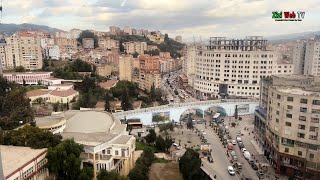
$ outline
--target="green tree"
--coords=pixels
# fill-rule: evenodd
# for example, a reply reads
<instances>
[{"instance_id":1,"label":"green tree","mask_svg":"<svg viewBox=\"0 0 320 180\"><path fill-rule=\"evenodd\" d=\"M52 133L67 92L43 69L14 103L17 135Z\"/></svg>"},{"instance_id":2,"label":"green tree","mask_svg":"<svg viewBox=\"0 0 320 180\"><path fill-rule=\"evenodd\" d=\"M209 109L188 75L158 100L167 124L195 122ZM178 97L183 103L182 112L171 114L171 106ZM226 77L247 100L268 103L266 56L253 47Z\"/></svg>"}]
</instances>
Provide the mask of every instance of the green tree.
<instances>
[{"instance_id":1,"label":"green tree","mask_svg":"<svg viewBox=\"0 0 320 180\"><path fill-rule=\"evenodd\" d=\"M97 176L97 180L125 180L128 178L119 175L119 174L113 171L111 171L109 172L103 169L102 168Z\"/></svg>"},{"instance_id":2,"label":"green tree","mask_svg":"<svg viewBox=\"0 0 320 180\"><path fill-rule=\"evenodd\" d=\"M171 147L174 142L175 141L171 138L173 137L167 136L166 135L165 142L165 151L167 151L168 152L170 147Z\"/></svg>"},{"instance_id":3,"label":"green tree","mask_svg":"<svg viewBox=\"0 0 320 180\"><path fill-rule=\"evenodd\" d=\"M166 149L166 143L164 139L163 139L161 135L158 135L155 142L155 146L161 151L164 152Z\"/></svg>"},{"instance_id":4,"label":"green tree","mask_svg":"<svg viewBox=\"0 0 320 180\"><path fill-rule=\"evenodd\" d=\"M174 131L174 127L173 123L163 123L165 124L161 124L159 127L159 131L162 132L167 132L168 130L173 131Z\"/></svg>"},{"instance_id":5,"label":"green tree","mask_svg":"<svg viewBox=\"0 0 320 180\"><path fill-rule=\"evenodd\" d=\"M110 112L110 97L109 93L106 93L105 100L104 110L108 112Z\"/></svg>"},{"instance_id":6,"label":"green tree","mask_svg":"<svg viewBox=\"0 0 320 180\"><path fill-rule=\"evenodd\" d=\"M180 159L179 164L181 174L182 172L183 178L183 179L188 180L198 179L202 179L201 172L201 168L200 170L201 165L201 161L199 157L199 153L192 149L187 149L187 150L184 154Z\"/></svg>"},{"instance_id":7,"label":"green tree","mask_svg":"<svg viewBox=\"0 0 320 180\"><path fill-rule=\"evenodd\" d=\"M53 108L54 111L57 112L58 112L60 106L60 102L57 102L52 104Z\"/></svg>"},{"instance_id":8,"label":"green tree","mask_svg":"<svg viewBox=\"0 0 320 180\"><path fill-rule=\"evenodd\" d=\"M139 53L137 52L135 52L132 54L133 58L137 58L139 55Z\"/></svg>"},{"instance_id":9,"label":"green tree","mask_svg":"<svg viewBox=\"0 0 320 180\"><path fill-rule=\"evenodd\" d=\"M14 69L15 71L16 72L25 72L27 70L22 66L18 66Z\"/></svg>"},{"instance_id":10,"label":"green tree","mask_svg":"<svg viewBox=\"0 0 320 180\"><path fill-rule=\"evenodd\" d=\"M127 111L131 109L132 107L132 103L131 105L128 93L128 91L125 87L122 92L121 102L121 106L124 111Z\"/></svg>"},{"instance_id":11,"label":"green tree","mask_svg":"<svg viewBox=\"0 0 320 180\"><path fill-rule=\"evenodd\" d=\"M154 160L155 160L155 156L154 153L150 147L146 147L140 157L137 159L135 167L130 172L128 176L130 180L148 180L148 174L149 168Z\"/></svg>"},{"instance_id":12,"label":"green tree","mask_svg":"<svg viewBox=\"0 0 320 180\"><path fill-rule=\"evenodd\" d=\"M155 101L156 99L156 92L154 83L153 83L150 90L150 96L152 101Z\"/></svg>"},{"instance_id":13,"label":"green tree","mask_svg":"<svg viewBox=\"0 0 320 180\"><path fill-rule=\"evenodd\" d=\"M91 167L83 167L85 168L81 169L80 175L78 176L78 180L92 180L93 178L93 168Z\"/></svg>"},{"instance_id":14,"label":"green tree","mask_svg":"<svg viewBox=\"0 0 320 180\"><path fill-rule=\"evenodd\" d=\"M84 30L86 31L82 31L77 39L77 40L81 45L82 43L82 39L85 38L93 38L94 40L94 48L97 48L98 46L98 36L94 35L94 33L88 30Z\"/></svg>"},{"instance_id":15,"label":"green tree","mask_svg":"<svg viewBox=\"0 0 320 180\"><path fill-rule=\"evenodd\" d=\"M80 153L83 152L83 146L78 144L73 140L67 139L60 143L60 144L53 148L49 148L49 149L46 156L48 160L48 162L47 166L50 172L55 175L56 178L59 179L71 180L78 179L79 176L81 171L80 170L81 161L79 157L80 157Z\"/></svg>"},{"instance_id":16,"label":"green tree","mask_svg":"<svg viewBox=\"0 0 320 180\"><path fill-rule=\"evenodd\" d=\"M191 114L189 114L187 124L187 128L189 129L193 129L194 128L192 119Z\"/></svg>"},{"instance_id":17,"label":"green tree","mask_svg":"<svg viewBox=\"0 0 320 180\"><path fill-rule=\"evenodd\" d=\"M27 86L25 79L23 79L23 86Z\"/></svg>"},{"instance_id":18,"label":"green tree","mask_svg":"<svg viewBox=\"0 0 320 180\"><path fill-rule=\"evenodd\" d=\"M151 144L151 143L155 142L155 141L157 137L154 129L150 129L149 132L149 133L145 138L147 143Z\"/></svg>"}]
</instances>

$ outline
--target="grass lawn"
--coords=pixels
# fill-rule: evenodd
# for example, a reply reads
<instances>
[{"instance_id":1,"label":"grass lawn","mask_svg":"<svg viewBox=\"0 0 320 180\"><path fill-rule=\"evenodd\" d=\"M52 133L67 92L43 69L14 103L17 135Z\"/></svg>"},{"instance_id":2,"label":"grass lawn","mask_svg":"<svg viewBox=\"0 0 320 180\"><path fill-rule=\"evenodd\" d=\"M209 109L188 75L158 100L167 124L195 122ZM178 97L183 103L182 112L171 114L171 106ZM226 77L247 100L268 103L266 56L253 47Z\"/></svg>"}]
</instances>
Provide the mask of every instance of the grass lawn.
<instances>
[{"instance_id":1,"label":"grass lawn","mask_svg":"<svg viewBox=\"0 0 320 180\"><path fill-rule=\"evenodd\" d=\"M154 153L160 152L159 151L156 147L146 144L145 143L136 141L136 150L144 150L144 148L149 147L154 151Z\"/></svg>"}]
</instances>

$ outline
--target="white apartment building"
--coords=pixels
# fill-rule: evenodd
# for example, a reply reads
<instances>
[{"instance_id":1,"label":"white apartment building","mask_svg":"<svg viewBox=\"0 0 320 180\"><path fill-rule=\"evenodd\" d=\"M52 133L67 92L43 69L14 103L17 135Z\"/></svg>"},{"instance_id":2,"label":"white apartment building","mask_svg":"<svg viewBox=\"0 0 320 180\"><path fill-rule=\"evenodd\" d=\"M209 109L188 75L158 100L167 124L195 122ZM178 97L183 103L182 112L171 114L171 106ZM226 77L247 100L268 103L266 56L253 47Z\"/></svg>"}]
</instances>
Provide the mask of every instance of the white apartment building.
<instances>
[{"instance_id":1,"label":"white apartment building","mask_svg":"<svg viewBox=\"0 0 320 180\"><path fill-rule=\"evenodd\" d=\"M272 162L275 172L299 179L316 179L317 175L320 171L320 151L319 135L320 131L319 127L320 117L320 98L319 94L320 86L320 78L317 76L303 75L278 75L265 78L261 81L261 92L259 108L256 109L255 116L255 127L254 131L257 138L264 148L264 155Z\"/></svg>"},{"instance_id":2,"label":"white apartment building","mask_svg":"<svg viewBox=\"0 0 320 180\"><path fill-rule=\"evenodd\" d=\"M77 39L80 35L82 31L83 30L77 29L71 29L70 32L70 38L75 39Z\"/></svg>"},{"instance_id":3,"label":"white apartment building","mask_svg":"<svg viewBox=\"0 0 320 180\"><path fill-rule=\"evenodd\" d=\"M196 70L196 56L198 51L200 50L202 46L199 44L190 44L185 47L184 52L182 70L184 74L188 77L188 84L193 87L194 87L193 81L195 76Z\"/></svg>"},{"instance_id":4,"label":"white apartment building","mask_svg":"<svg viewBox=\"0 0 320 180\"><path fill-rule=\"evenodd\" d=\"M126 26L123 28L123 32L129 35L132 35L132 28L130 26Z\"/></svg>"},{"instance_id":5,"label":"white apartment building","mask_svg":"<svg viewBox=\"0 0 320 180\"><path fill-rule=\"evenodd\" d=\"M132 81L132 65L133 67L132 63L133 59L132 55L128 55L126 56L120 56L119 61L119 79L122 80Z\"/></svg>"},{"instance_id":6,"label":"white apartment building","mask_svg":"<svg viewBox=\"0 0 320 180\"><path fill-rule=\"evenodd\" d=\"M312 39L306 42L305 58L304 69L304 74L307 75L312 75L319 76L320 74L320 38L314 38L316 39ZM302 58L301 62L303 60Z\"/></svg>"},{"instance_id":7,"label":"white apartment building","mask_svg":"<svg viewBox=\"0 0 320 180\"><path fill-rule=\"evenodd\" d=\"M45 49L44 50L44 54L46 58L49 58L59 60L60 58L60 50L59 46L55 45L47 45Z\"/></svg>"},{"instance_id":8,"label":"white apartment building","mask_svg":"<svg viewBox=\"0 0 320 180\"><path fill-rule=\"evenodd\" d=\"M147 51L147 47L148 47L146 42L124 42L123 45L126 53L131 54L135 53L136 52L140 54L144 54L144 51Z\"/></svg>"},{"instance_id":9,"label":"white apartment building","mask_svg":"<svg viewBox=\"0 0 320 180\"><path fill-rule=\"evenodd\" d=\"M294 44L293 49L293 55L292 55L294 67L294 74L300 74L300 75L304 74L305 57L306 49L306 40L299 40Z\"/></svg>"},{"instance_id":10,"label":"white apartment building","mask_svg":"<svg viewBox=\"0 0 320 180\"><path fill-rule=\"evenodd\" d=\"M41 40L41 48L45 49L48 45L54 45L54 38L41 38L40 42Z\"/></svg>"},{"instance_id":11,"label":"white apartment building","mask_svg":"<svg viewBox=\"0 0 320 180\"><path fill-rule=\"evenodd\" d=\"M271 75L274 73L278 74L278 70L274 70L274 68L277 63L278 59L273 51L266 50L266 44L267 40L265 40L260 36L248 36L244 39L227 39L224 37L210 37L210 45L205 48L201 48L201 50L197 50L195 64L195 72L194 87L198 95L204 98L209 97L243 96L246 97L259 97L259 84L260 78L266 77ZM195 55L194 53L189 56Z\"/></svg>"},{"instance_id":12,"label":"white apartment building","mask_svg":"<svg viewBox=\"0 0 320 180\"><path fill-rule=\"evenodd\" d=\"M6 38L7 43L5 47L5 59L6 60L2 61L2 64L5 69L12 69L18 66L22 66L27 69L32 70L41 69L43 64L42 62L43 56L42 58L41 44L41 40L39 36L34 34L20 34L19 36L15 35Z\"/></svg>"},{"instance_id":13,"label":"white apartment building","mask_svg":"<svg viewBox=\"0 0 320 180\"><path fill-rule=\"evenodd\" d=\"M112 39L109 37L105 38L99 38L98 40L99 48L111 49L114 48L119 48L119 41L117 40Z\"/></svg>"}]
</instances>

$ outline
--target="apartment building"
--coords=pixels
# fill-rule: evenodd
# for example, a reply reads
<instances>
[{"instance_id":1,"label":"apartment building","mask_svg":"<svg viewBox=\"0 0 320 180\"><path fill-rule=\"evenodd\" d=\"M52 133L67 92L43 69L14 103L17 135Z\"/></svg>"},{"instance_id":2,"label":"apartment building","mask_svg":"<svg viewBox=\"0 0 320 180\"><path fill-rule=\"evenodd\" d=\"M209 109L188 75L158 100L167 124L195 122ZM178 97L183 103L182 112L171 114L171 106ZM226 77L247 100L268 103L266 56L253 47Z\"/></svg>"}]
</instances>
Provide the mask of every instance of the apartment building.
<instances>
[{"instance_id":1,"label":"apartment building","mask_svg":"<svg viewBox=\"0 0 320 180\"><path fill-rule=\"evenodd\" d=\"M119 48L119 41L117 40L112 39L109 37L105 38L99 38L98 40L99 48L110 49L115 48Z\"/></svg>"},{"instance_id":2,"label":"apartment building","mask_svg":"<svg viewBox=\"0 0 320 180\"><path fill-rule=\"evenodd\" d=\"M293 57L294 70L294 74L300 74L300 75L304 74L305 57L306 51L306 40L298 40L294 45L293 49L293 53L292 57Z\"/></svg>"},{"instance_id":3,"label":"apartment building","mask_svg":"<svg viewBox=\"0 0 320 180\"><path fill-rule=\"evenodd\" d=\"M150 72L160 72L160 57L158 56L142 55L139 56L140 70Z\"/></svg>"},{"instance_id":4,"label":"apartment building","mask_svg":"<svg viewBox=\"0 0 320 180\"><path fill-rule=\"evenodd\" d=\"M6 63L5 62L5 44L2 45L0 41L0 75L2 76L3 71L2 66L2 64Z\"/></svg>"},{"instance_id":5,"label":"apartment building","mask_svg":"<svg viewBox=\"0 0 320 180\"><path fill-rule=\"evenodd\" d=\"M305 57L304 70L304 74L307 75L312 75L319 76L320 74L320 37L317 37L317 38L309 40L306 43ZM303 57L302 60L300 61L303 61Z\"/></svg>"},{"instance_id":6,"label":"apartment building","mask_svg":"<svg viewBox=\"0 0 320 180\"><path fill-rule=\"evenodd\" d=\"M19 84L23 84L23 79L27 85L36 85L40 83L38 82L43 82L44 79L52 77L51 76L52 72L12 72L10 73L4 73L3 76L6 79L11 82L14 82Z\"/></svg>"},{"instance_id":7,"label":"apartment building","mask_svg":"<svg viewBox=\"0 0 320 180\"><path fill-rule=\"evenodd\" d=\"M170 59L171 57L170 52L159 52L159 57L161 58Z\"/></svg>"},{"instance_id":8,"label":"apartment building","mask_svg":"<svg viewBox=\"0 0 320 180\"><path fill-rule=\"evenodd\" d=\"M112 72L112 67L110 65L106 64L99 64L97 65L96 66L96 72L99 76L110 77Z\"/></svg>"},{"instance_id":9,"label":"apartment building","mask_svg":"<svg viewBox=\"0 0 320 180\"><path fill-rule=\"evenodd\" d=\"M121 33L121 29L118 27L114 26L110 26L109 28L110 32L110 34L115 35L119 35Z\"/></svg>"},{"instance_id":10,"label":"apartment building","mask_svg":"<svg viewBox=\"0 0 320 180\"><path fill-rule=\"evenodd\" d=\"M133 59L132 55L128 55L126 56L120 56L119 61L119 79L122 80L132 81L132 63Z\"/></svg>"},{"instance_id":11,"label":"apartment building","mask_svg":"<svg viewBox=\"0 0 320 180\"><path fill-rule=\"evenodd\" d=\"M134 34L132 32L132 28L130 26L126 26L123 28L123 32L129 35L130 35Z\"/></svg>"},{"instance_id":12,"label":"apartment building","mask_svg":"<svg viewBox=\"0 0 320 180\"><path fill-rule=\"evenodd\" d=\"M147 43L145 42L124 42L123 45L126 53L131 54L132 54L136 52L140 54L144 54L144 51L147 51Z\"/></svg>"},{"instance_id":13,"label":"apartment building","mask_svg":"<svg viewBox=\"0 0 320 180\"><path fill-rule=\"evenodd\" d=\"M82 32L82 30L78 29L71 29L70 32L70 38L75 39L77 39L80 35Z\"/></svg>"},{"instance_id":14,"label":"apartment building","mask_svg":"<svg viewBox=\"0 0 320 180\"><path fill-rule=\"evenodd\" d=\"M255 112L255 130L254 128L255 135L264 148L265 154L277 172L298 179L308 179L317 178L320 172L320 158L319 128L320 98L319 94L320 90L320 77L316 76L300 75L278 75L266 78L261 81L261 86L260 103Z\"/></svg>"},{"instance_id":15,"label":"apartment building","mask_svg":"<svg viewBox=\"0 0 320 180\"><path fill-rule=\"evenodd\" d=\"M273 72L274 67L278 64L278 59L274 52L267 50L266 45L267 41L261 36L248 36L244 39L235 40L233 39L227 39L224 37L211 37L209 45L203 48L196 48L199 46L191 46L188 50L187 63L195 56L194 69L187 66L187 70L191 74L194 70L195 75L194 80L194 87L198 95L203 98L214 97L239 96L248 97L259 97L259 84L260 78L266 77L271 75L274 73L278 74L278 70ZM292 75L292 70L290 70Z\"/></svg>"},{"instance_id":16,"label":"apartment building","mask_svg":"<svg viewBox=\"0 0 320 180\"><path fill-rule=\"evenodd\" d=\"M4 47L5 54L5 58L2 61L3 68L8 69L13 69L18 66L22 66L27 69L32 70L34 70L42 68L42 60L41 41L39 36L35 34L22 34L22 33L18 35L14 35L5 38L7 43ZM3 54L3 48L1 48L0 50Z\"/></svg>"},{"instance_id":17,"label":"apartment building","mask_svg":"<svg viewBox=\"0 0 320 180\"><path fill-rule=\"evenodd\" d=\"M94 49L94 39L92 38L82 38L82 45L84 49Z\"/></svg>"},{"instance_id":18,"label":"apartment building","mask_svg":"<svg viewBox=\"0 0 320 180\"><path fill-rule=\"evenodd\" d=\"M141 55L139 57L139 67L140 65L139 71L139 75L138 84L140 89L150 91L152 85L154 85L156 89L160 87L161 80L160 69L160 58L159 56Z\"/></svg>"},{"instance_id":19,"label":"apartment building","mask_svg":"<svg viewBox=\"0 0 320 180\"><path fill-rule=\"evenodd\" d=\"M49 59L54 59L59 60L60 58L60 50L59 46L55 45L47 45L45 49L44 47L44 56Z\"/></svg>"},{"instance_id":20,"label":"apartment building","mask_svg":"<svg viewBox=\"0 0 320 180\"><path fill-rule=\"evenodd\" d=\"M77 50L77 40L75 39L65 38L57 37L53 40L55 41L55 45L59 46L60 51L65 52L76 52Z\"/></svg>"}]
</instances>

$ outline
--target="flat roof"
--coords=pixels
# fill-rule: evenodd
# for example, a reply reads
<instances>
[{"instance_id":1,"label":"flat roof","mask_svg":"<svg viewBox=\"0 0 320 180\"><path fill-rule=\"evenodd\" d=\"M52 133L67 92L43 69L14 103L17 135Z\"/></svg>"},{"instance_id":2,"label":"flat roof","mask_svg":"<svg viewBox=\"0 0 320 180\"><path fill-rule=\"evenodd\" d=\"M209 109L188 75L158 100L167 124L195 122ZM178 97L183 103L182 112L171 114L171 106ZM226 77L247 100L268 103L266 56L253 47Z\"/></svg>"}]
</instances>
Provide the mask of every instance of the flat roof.
<instances>
[{"instance_id":1,"label":"flat roof","mask_svg":"<svg viewBox=\"0 0 320 180\"><path fill-rule=\"evenodd\" d=\"M73 139L80 144L86 145L89 146L96 146L103 143L107 142L113 139L119 135L120 134L115 134L97 133L87 133L69 132L64 132L60 135L62 135L63 139Z\"/></svg>"},{"instance_id":2,"label":"flat roof","mask_svg":"<svg viewBox=\"0 0 320 180\"><path fill-rule=\"evenodd\" d=\"M1 150L2 164L5 178L6 177L13 173L20 168L35 158L44 153L46 153L47 149L46 148L42 149L31 149L30 147L10 146L6 146L0 145Z\"/></svg>"},{"instance_id":3,"label":"flat roof","mask_svg":"<svg viewBox=\"0 0 320 180\"><path fill-rule=\"evenodd\" d=\"M277 87L276 89L281 92L290 94L303 95L315 95L319 96L320 94L318 92L310 91L297 87Z\"/></svg>"},{"instance_id":4,"label":"flat roof","mask_svg":"<svg viewBox=\"0 0 320 180\"><path fill-rule=\"evenodd\" d=\"M65 114L71 118L66 117L67 121L66 126L64 132L69 132L88 133L109 132L112 125L114 121L113 122L112 116L104 112L92 111L67 111Z\"/></svg>"},{"instance_id":5,"label":"flat roof","mask_svg":"<svg viewBox=\"0 0 320 180\"><path fill-rule=\"evenodd\" d=\"M35 117L36 125L40 128L48 128L52 126L58 126L63 124L67 121L65 121L63 116L45 116L43 117Z\"/></svg>"},{"instance_id":6,"label":"flat roof","mask_svg":"<svg viewBox=\"0 0 320 180\"><path fill-rule=\"evenodd\" d=\"M112 141L111 143L116 144L127 144L129 140L134 136L130 135L120 135L120 136L113 140Z\"/></svg>"}]
</instances>

